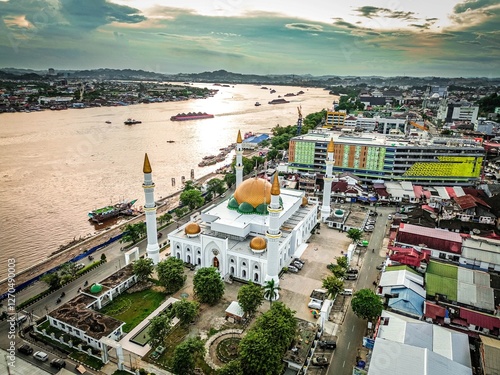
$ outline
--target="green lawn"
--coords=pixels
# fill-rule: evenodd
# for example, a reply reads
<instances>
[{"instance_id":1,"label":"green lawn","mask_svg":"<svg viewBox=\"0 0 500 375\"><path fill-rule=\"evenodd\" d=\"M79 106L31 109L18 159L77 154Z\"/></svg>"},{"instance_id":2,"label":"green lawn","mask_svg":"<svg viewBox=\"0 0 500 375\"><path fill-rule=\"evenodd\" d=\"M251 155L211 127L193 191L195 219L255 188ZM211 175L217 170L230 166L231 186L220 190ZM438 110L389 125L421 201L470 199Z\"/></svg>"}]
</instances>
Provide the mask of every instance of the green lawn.
<instances>
[{"instance_id":1,"label":"green lawn","mask_svg":"<svg viewBox=\"0 0 500 375\"><path fill-rule=\"evenodd\" d=\"M125 292L113 300L113 302L101 309L101 312L106 315L113 317L126 323L122 330L128 333L164 302L166 294L150 290L141 291L129 294Z\"/></svg>"},{"instance_id":2,"label":"green lawn","mask_svg":"<svg viewBox=\"0 0 500 375\"><path fill-rule=\"evenodd\" d=\"M81 352L74 352L70 354L70 357L78 360L82 362L88 366L93 368L97 370L101 369L104 365L103 362L96 358Z\"/></svg>"}]
</instances>

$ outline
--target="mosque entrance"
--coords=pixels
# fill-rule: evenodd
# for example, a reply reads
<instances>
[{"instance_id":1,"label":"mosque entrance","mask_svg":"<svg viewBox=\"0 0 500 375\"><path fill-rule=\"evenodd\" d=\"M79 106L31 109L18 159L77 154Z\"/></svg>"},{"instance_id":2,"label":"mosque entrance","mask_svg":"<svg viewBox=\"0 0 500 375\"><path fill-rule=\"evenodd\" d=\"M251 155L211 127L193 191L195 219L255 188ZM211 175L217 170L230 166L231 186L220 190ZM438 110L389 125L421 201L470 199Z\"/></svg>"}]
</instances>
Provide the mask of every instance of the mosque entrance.
<instances>
[{"instance_id":1,"label":"mosque entrance","mask_svg":"<svg viewBox=\"0 0 500 375\"><path fill-rule=\"evenodd\" d=\"M213 267L217 268L218 270L219 268L219 261L217 257L214 257L213 260Z\"/></svg>"}]
</instances>

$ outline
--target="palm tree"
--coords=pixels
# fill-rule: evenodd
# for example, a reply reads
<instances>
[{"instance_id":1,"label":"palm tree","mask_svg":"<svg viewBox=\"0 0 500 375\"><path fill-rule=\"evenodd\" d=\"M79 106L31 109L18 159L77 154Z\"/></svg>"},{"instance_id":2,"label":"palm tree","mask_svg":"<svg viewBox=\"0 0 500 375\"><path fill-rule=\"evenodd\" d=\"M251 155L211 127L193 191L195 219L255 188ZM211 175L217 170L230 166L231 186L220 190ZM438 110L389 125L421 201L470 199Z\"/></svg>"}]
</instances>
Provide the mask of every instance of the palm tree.
<instances>
[{"instance_id":1,"label":"palm tree","mask_svg":"<svg viewBox=\"0 0 500 375\"><path fill-rule=\"evenodd\" d=\"M276 284L274 279L270 279L272 280L267 281L263 287L264 291L264 298L270 301L270 307L272 304L273 300L275 300L278 296L279 291L281 288Z\"/></svg>"}]
</instances>

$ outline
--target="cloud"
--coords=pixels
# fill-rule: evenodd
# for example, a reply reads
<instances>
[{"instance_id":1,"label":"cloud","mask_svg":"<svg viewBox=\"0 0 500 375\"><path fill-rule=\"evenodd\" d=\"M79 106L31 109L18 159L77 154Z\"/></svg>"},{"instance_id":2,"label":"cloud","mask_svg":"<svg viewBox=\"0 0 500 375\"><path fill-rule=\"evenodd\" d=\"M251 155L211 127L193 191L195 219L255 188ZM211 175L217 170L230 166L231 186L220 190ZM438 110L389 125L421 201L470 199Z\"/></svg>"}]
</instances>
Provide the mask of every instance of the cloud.
<instances>
[{"instance_id":1,"label":"cloud","mask_svg":"<svg viewBox=\"0 0 500 375\"><path fill-rule=\"evenodd\" d=\"M397 11L386 8L382 8L371 6L365 6L354 9L362 16L368 18L380 17L384 17L396 19L409 20L416 20L415 13L410 11Z\"/></svg>"},{"instance_id":2,"label":"cloud","mask_svg":"<svg viewBox=\"0 0 500 375\"><path fill-rule=\"evenodd\" d=\"M335 22L334 21L334 25L351 29L358 29L361 28L351 23L345 21L341 18L334 18Z\"/></svg>"},{"instance_id":3,"label":"cloud","mask_svg":"<svg viewBox=\"0 0 500 375\"><path fill-rule=\"evenodd\" d=\"M285 27L289 29L294 29L308 31L312 31L319 32L323 31L323 27L320 25L316 25L304 23L289 23L291 24L286 24Z\"/></svg>"},{"instance_id":4,"label":"cloud","mask_svg":"<svg viewBox=\"0 0 500 375\"><path fill-rule=\"evenodd\" d=\"M453 10L456 14L472 11L479 10L487 8L494 7L499 5L497 0L466 0L461 3L456 5Z\"/></svg>"}]
</instances>

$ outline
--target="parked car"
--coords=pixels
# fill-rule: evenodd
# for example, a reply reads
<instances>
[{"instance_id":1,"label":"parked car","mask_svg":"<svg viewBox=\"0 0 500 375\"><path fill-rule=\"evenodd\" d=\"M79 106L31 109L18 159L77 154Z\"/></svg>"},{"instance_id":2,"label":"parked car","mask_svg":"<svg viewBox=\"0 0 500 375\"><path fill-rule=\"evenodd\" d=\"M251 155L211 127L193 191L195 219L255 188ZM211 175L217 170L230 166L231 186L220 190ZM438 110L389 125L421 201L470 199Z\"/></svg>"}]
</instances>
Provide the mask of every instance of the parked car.
<instances>
[{"instance_id":1,"label":"parked car","mask_svg":"<svg viewBox=\"0 0 500 375\"><path fill-rule=\"evenodd\" d=\"M342 295L353 295L353 289L346 289L348 288L345 289L339 293Z\"/></svg>"},{"instance_id":2,"label":"parked car","mask_svg":"<svg viewBox=\"0 0 500 375\"><path fill-rule=\"evenodd\" d=\"M367 232L372 232L374 230L374 226L365 226L364 231Z\"/></svg>"},{"instance_id":3,"label":"parked car","mask_svg":"<svg viewBox=\"0 0 500 375\"><path fill-rule=\"evenodd\" d=\"M297 262L304 264L305 264L305 261L300 258L293 258L295 259L292 261Z\"/></svg>"},{"instance_id":4,"label":"parked car","mask_svg":"<svg viewBox=\"0 0 500 375\"><path fill-rule=\"evenodd\" d=\"M79 270L83 269L85 266L85 264L83 263L77 263L79 264L75 264L74 268L78 271Z\"/></svg>"},{"instance_id":5,"label":"parked car","mask_svg":"<svg viewBox=\"0 0 500 375\"><path fill-rule=\"evenodd\" d=\"M323 349L335 349L336 347L336 342L331 340L323 340L319 341L319 347Z\"/></svg>"},{"instance_id":6,"label":"parked car","mask_svg":"<svg viewBox=\"0 0 500 375\"><path fill-rule=\"evenodd\" d=\"M290 265L294 266L300 270L303 268L303 264L299 262L295 261Z\"/></svg>"},{"instance_id":7,"label":"parked car","mask_svg":"<svg viewBox=\"0 0 500 375\"><path fill-rule=\"evenodd\" d=\"M350 273L352 274L346 274L345 277L346 280L356 280L358 278L358 274L354 274Z\"/></svg>"},{"instance_id":8,"label":"parked car","mask_svg":"<svg viewBox=\"0 0 500 375\"><path fill-rule=\"evenodd\" d=\"M18 352L29 355L33 353L33 348L27 344L23 344L18 349L17 348Z\"/></svg>"},{"instance_id":9,"label":"parked car","mask_svg":"<svg viewBox=\"0 0 500 375\"><path fill-rule=\"evenodd\" d=\"M328 360L324 357L314 357L312 360L311 364L314 366L317 366L324 367L328 366Z\"/></svg>"},{"instance_id":10,"label":"parked car","mask_svg":"<svg viewBox=\"0 0 500 375\"><path fill-rule=\"evenodd\" d=\"M322 305L321 303L317 301L312 300L308 303L308 307L312 309L321 310Z\"/></svg>"},{"instance_id":11,"label":"parked car","mask_svg":"<svg viewBox=\"0 0 500 375\"><path fill-rule=\"evenodd\" d=\"M376 223L375 220L369 220L365 223L368 225L374 225Z\"/></svg>"},{"instance_id":12,"label":"parked car","mask_svg":"<svg viewBox=\"0 0 500 375\"><path fill-rule=\"evenodd\" d=\"M346 273L347 274L357 274L359 273L358 269L353 269L351 268L347 270Z\"/></svg>"},{"instance_id":13,"label":"parked car","mask_svg":"<svg viewBox=\"0 0 500 375\"><path fill-rule=\"evenodd\" d=\"M16 321L16 323L18 326L25 322L27 320L27 316L23 314L18 314Z\"/></svg>"},{"instance_id":14,"label":"parked car","mask_svg":"<svg viewBox=\"0 0 500 375\"><path fill-rule=\"evenodd\" d=\"M369 216L377 216L378 215L377 212L371 211L369 212Z\"/></svg>"},{"instance_id":15,"label":"parked car","mask_svg":"<svg viewBox=\"0 0 500 375\"><path fill-rule=\"evenodd\" d=\"M55 368L58 369L65 368L66 366L66 362L63 360L58 358L54 358L50 363L50 366Z\"/></svg>"},{"instance_id":16,"label":"parked car","mask_svg":"<svg viewBox=\"0 0 500 375\"><path fill-rule=\"evenodd\" d=\"M298 273L299 269L296 267L292 265L288 266L288 271L294 273Z\"/></svg>"},{"instance_id":17,"label":"parked car","mask_svg":"<svg viewBox=\"0 0 500 375\"><path fill-rule=\"evenodd\" d=\"M49 358L47 353L40 351L38 351L33 354L33 356L34 358L40 361L44 362L48 360L48 358Z\"/></svg>"}]
</instances>

